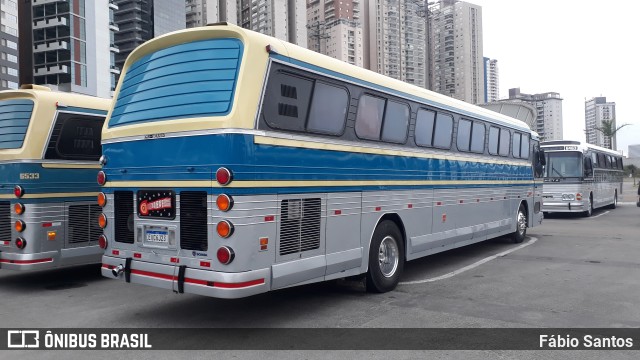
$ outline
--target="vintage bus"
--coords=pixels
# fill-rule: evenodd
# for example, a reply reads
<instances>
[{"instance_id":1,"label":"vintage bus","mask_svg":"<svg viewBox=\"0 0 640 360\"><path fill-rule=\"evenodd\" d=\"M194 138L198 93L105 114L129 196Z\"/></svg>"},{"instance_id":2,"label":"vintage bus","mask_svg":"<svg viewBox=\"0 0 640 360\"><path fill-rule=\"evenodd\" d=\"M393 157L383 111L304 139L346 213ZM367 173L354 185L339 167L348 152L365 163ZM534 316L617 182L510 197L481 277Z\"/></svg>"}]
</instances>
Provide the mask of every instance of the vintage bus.
<instances>
[{"instance_id":1,"label":"vintage bus","mask_svg":"<svg viewBox=\"0 0 640 360\"><path fill-rule=\"evenodd\" d=\"M546 166L544 171L543 200L543 212L570 212L581 213L588 217L592 215L593 209L606 206L612 209L616 208L619 196L622 192L623 178L623 167L622 156L615 151L589 144L576 141L563 140L542 142L541 147L544 151L546 159Z\"/></svg>"},{"instance_id":2,"label":"vintage bus","mask_svg":"<svg viewBox=\"0 0 640 360\"><path fill-rule=\"evenodd\" d=\"M100 187L94 181L100 167L98 160L101 155L100 133L111 101L88 96L56 92L42 86L26 85L20 89L0 92L0 268L15 270L46 269L78 264L99 263L103 252L98 245L98 238L102 231L96 222L101 209L94 203Z\"/></svg>"},{"instance_id":3,"label":"vintage bus","mask_svg":"<svg viewBox=\"0 0 640 360\"><path fill-rule=\"evenodd\" d=\"M223 298L236 298L307 283L365 275L369 291L383 292L395 289L406 261L510 233L516 242L523 241L527 228L541 223L541 180L534 177L539 138L523 122L359 68L282 41L231 25L219 24L167 34L139 46L127 59L103 132L103 169L97 181L104 186L98 202L103 208L103 276L177 291Z\"/></svg>"}]
</instances>

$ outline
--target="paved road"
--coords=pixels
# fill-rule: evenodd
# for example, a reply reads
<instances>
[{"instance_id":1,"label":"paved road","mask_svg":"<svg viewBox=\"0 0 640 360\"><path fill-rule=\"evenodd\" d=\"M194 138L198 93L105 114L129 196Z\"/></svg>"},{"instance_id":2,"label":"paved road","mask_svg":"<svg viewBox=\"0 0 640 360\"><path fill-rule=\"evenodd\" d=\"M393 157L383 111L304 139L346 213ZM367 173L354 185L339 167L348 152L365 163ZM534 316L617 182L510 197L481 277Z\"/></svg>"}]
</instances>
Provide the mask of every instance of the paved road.
<instances>
[{"instance_id":1,"label":"paved road","mask_svg":"<svg viewBox=\"0 0 640 360\"><path fill-rule=\"evenodd\" d=\"M386 328L431 327L640 327L640 310L637 305L640 298L640 209L626 201L615 210L597 210L592 218L564 215L547 217L542 226L530 229L528 245L498 257L494 255L516 249L517 245L498 239L407 263L401 285L393 292L375 295L363 292L360 284L351 282L313 284L237 300L220 300L191 295L178 295L159 289L101 278L98 266L88 266L45 272L18 273L0 270L0 319L2 328L49 327L133 328L164 327L278 327L293 328L382 327ZM253 352L218 351L215 358L271 358L276 359L323 358L384 358L392 355L398 358L426 357L422 352ZM526 359L604 357L615 359L636 355L625 352L589 353L581 352L454 352L440 351L427 354L431 358L521 358ZM26 353L18 354L24 358L85 358L86 354L72 352ZM185 356L184 352L149 353L134 352L117 355L139 358L169 359ZM93 352L92 358L113 358L112 354ZM211 357L211 352L189 354L189 357ZM0 358L14 358L18 353L0 353ZM482 259L491 259L476 266Z\"/></svg>"}]
</instances>

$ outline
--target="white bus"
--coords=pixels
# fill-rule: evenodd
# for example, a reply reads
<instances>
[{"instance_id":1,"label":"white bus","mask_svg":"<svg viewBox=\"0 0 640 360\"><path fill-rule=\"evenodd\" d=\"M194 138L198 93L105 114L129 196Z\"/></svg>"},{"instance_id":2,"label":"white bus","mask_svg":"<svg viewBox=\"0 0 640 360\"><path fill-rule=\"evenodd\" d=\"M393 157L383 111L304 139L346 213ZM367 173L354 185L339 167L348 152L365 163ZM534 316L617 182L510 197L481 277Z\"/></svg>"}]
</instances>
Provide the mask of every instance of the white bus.
<instances>
[{"instance_id":1,"label":"white bus","mask_svg":"<svg viewBox=\"0 0 640 360\"><path fill-rule=\"evenodd\" d=\"M583 213L586 217L591 216L594 209L606 206L610 208L616 208L618 199L622 192L623 170L622 156L617 152L590 144L577 141L562 140L542 142L541 147L545 151L546 165L544 173L543 200L543 213L568 212Z\"/></svg>"}]
</instances>

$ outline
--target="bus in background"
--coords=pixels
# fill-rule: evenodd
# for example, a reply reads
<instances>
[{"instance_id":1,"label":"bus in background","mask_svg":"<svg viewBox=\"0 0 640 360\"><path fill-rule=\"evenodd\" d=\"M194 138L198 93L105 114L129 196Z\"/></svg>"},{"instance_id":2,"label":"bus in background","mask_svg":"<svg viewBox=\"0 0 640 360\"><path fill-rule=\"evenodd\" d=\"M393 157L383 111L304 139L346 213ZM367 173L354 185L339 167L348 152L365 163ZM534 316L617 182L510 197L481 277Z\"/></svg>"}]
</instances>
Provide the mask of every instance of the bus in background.
<instances>
[{"instance_id":1,"label":"bus in background","mask_svg":"<svg viewBox=\"0 0 640 360\"><path fill-rule=\"evenodd\" d=\"M546 165L544 172L543 200L543 212L571 212L582 213L588 217L592 215L593 209L606 206L612 209L616 208L619 196L622 192L623 178L623 167L622 156L615 151L590 144L577 141L561 140L541 142L541 147L545 153Z\"/></svg>"},{"instance_id":2,"label":"bus in background","mask_svg":"<svg viewBox=\"0 0 640 360\"><path fill-rule=\"evenodd\" d=\"M100 243L105 245L102 275L171 290L223 298L236 298L297 285L364 274L368 291L383 292L395 289L406 261L503 235L510 235L516 243L524 240L527 228L541 223L541 178L534 178L534 168L542 176L537 135L522 122L313 52L277 39L231 25L219 24L167 34L149 41L133 51L125 63L114 102L103 128L103 170L97 177L104 190L100 200L106 222Z\"/></svg>"},{"instance_id":3,"label":"bus in background","mask_svg":"<svg viewBox=\"0 0 640 360\"><path fill-rule=\"evenodd\" d=\"M100 168L98 160L101 155L100 134L111 101L82 95L54 92L45 87L34 85L23 85L20 90L0 91L0 268L15 270L47 269L76 264L99 263L102 253L97 240L102 231L96 223L100 210L94 201L99 191L94 179Z\"/></svg>"}]
</instances>

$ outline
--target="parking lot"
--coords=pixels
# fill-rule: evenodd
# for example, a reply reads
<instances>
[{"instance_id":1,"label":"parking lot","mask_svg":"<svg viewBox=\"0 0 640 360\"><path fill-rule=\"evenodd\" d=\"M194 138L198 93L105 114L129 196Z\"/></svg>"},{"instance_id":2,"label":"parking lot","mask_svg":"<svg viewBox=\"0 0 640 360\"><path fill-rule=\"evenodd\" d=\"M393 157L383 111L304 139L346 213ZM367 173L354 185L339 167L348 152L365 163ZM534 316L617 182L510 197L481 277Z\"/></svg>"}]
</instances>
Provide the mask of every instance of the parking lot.
<instances>
[{"instance_id":1,"label":"parking lot","mask_svg":"<svg viewBox=\"0 0 640 360\"><path fill-rule=\"evenodd\" d=\"M530 229L524 244L513 244L504 239L497 239L409 262L401 283L395 291L383 294L366 294L361 283L350 281L329 282L292 288L236 300L223 300L185 294L179 295L160 289L111 280L101 277L98 264L52 271L22 272L0 271L0 317L3 328L108 328L217 327L348 328L405 328L440 327L445 328L546 327L569 328L592 327L640 327L640 310L637 305L640 297L640 208L636 208L630 184L626 183L626 195L616 210L597 210L591 218L570 215L556 215L546 218L542 226Z\"/></svg>"}]
</instances>

